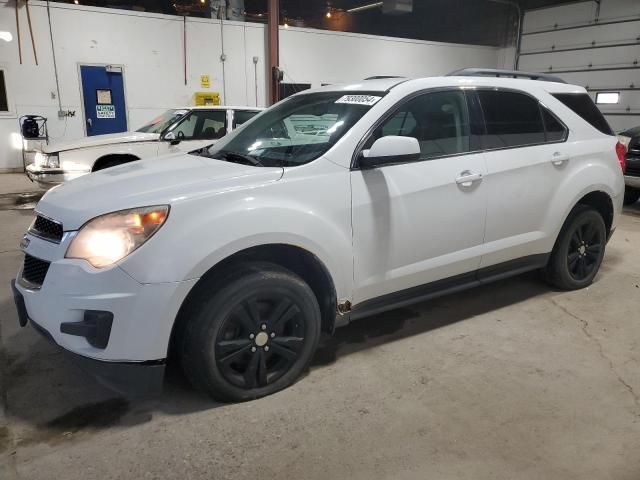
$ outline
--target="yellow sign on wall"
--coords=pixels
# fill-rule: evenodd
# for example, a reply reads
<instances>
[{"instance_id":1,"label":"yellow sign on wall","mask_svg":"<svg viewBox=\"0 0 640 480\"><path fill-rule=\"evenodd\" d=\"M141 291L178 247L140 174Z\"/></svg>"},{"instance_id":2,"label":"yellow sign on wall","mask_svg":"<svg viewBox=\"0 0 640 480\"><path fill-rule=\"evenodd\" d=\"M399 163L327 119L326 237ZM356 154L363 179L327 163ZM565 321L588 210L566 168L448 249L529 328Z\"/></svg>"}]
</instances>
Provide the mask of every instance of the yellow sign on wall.
<instances>
[{"instance_id":1,"label":"yellow sign on wall","mask_svg":"<svg viewBox=\"0 0 640 480\"><path fill-rule=\"evenodd\" d=\"M221 104L220 100L220 96L219 92L195 92L194 97L194 102L196 106L217 105Z\"/></svg>"},{"instance_id":2,"label":"yellow sign on wall","mask_svg":"<svg viewBox=\"0 0 640 480\"><path fill-rule=\"evenodd\" d=\"M201 74L200 79L201 88L210 88L210 79L209 75L202 75Z\"/></svg>"}]
</instances>

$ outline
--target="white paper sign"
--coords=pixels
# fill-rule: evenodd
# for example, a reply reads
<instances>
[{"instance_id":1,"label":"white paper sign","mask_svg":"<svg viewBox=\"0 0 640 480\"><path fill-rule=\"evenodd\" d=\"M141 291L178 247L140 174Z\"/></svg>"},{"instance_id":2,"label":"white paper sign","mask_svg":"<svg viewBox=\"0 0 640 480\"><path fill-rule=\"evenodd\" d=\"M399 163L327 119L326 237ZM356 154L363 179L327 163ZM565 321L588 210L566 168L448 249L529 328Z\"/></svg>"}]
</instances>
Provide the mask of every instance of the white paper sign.
<instances>
[{"instance_id":1,"label":"white paper sign","mask_svg":"<svg viewBox=\"0 0 640 480\"><path fill-rule=\"evenodd\" d=\"M378 96L364 95L345 95L339 99L335 101L335 103L364 105L369 106L373 105L382 98Z\"/></svg>"}]
</instances>

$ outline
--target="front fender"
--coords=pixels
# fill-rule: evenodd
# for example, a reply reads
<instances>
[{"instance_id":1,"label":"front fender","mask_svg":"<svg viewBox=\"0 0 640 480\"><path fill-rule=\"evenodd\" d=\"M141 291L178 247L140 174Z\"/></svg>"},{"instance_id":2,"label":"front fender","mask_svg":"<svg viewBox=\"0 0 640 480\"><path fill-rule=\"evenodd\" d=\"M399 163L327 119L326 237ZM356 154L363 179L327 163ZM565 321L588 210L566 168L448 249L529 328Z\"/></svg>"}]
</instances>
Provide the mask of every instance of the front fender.
<instances>
[{"instance_id":1,"label":"front fender","mask_svg":"<svg viewBox=\"0 0 640 480\"><path fill-rule=\"evenodd\" d=\"M303 175L252 188L244 188L172 204L167 223L143 246L121 262L120 266L141 283L173 282L198 278L221 261L238 252L255 246L271 244L286 244L299 247L312 253L323 263L333 280L338 298L350 298L353 276L352 272L353 264L351 238L350 199L348 171L336 166L334 172L309 178Z\"/></svg>"}]
</instances>

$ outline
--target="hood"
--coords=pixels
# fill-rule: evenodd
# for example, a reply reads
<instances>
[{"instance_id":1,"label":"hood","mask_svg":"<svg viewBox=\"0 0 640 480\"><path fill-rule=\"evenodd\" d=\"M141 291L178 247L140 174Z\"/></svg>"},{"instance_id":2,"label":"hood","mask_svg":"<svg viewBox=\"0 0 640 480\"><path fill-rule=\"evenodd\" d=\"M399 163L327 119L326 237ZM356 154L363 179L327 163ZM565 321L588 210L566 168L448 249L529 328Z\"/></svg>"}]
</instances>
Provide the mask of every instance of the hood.
<instances>
[{"instance_id":1,"label":"hood","mask_svg":"<svg viewBox=\"0 0 640 480\"><path fill-rule=\"evenodd\" d=\"M279 180L283 174L283 169L279 167L258 167L243 165L187 154L177 154L132 162L93 173L65 183L51 189L42 198L36 207L36 211L62 223L65 231L76 230L89 220L103 214L131 208L167 204L173 204L193 198L216 194L226 190L251 187Z\"/></svg>"},{"instance_id":2,"label":"hood","mask_svg":"<svg viewBox=\"0 0 640 480\"><path fill-rule=\"evenodd\" d=\"M75 149L101 146L113 144L149 141L154 141L159 140L160 135L156 133L130 132L123 132L114 134L92 136L63 142L58 142L43 146L42 151L46 153L52 153Z\"/></svg>"}]
</instances>

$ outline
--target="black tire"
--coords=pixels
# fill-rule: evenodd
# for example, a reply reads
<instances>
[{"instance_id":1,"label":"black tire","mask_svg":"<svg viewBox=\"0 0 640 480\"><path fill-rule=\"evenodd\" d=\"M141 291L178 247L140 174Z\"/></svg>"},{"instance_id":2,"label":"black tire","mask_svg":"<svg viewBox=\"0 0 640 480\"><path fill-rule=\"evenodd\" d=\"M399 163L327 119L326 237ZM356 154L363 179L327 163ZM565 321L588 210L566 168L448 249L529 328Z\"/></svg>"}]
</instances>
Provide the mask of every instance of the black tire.
<instances>
[{"instance_id":1,"label":"black tire","mask_svg":"<svg viewBox=\"0 0 640 480\"><path fill-rule=\"evenodd\" d=\"M572 290L584 288L591 284L598 271L604 256L607 234L605 223L600 213L591 207L583 205L578 205L572 211L562 228L556 242L546 269L546 277L548 282L557 287L564 290Z\"/></svg>"},{"instance_id":2,"label":"black tire","mask_svg":"<svg viewBox=\"0 0 640 480\"><path fill-rule=\"evenodd\" d=\"M290 386L308 366L316 350L320 336L321 315L317 299L308 285L294 273L271 263L257 262L237 267L224 276L224 283L214 279L203 286L190 302L185 313L187 323L180 341L182 366L187 376L195 387L221 401L245 401L269 395Z\"/></svg>"},{"instance_id":3,"label":"black tire","mask_svg":"<svg viewBox=\"0 0 640 480\"><path fill-rule=\"evenodd\" d=\"M631 205L636 203L640 197L640 189L632 187L627 187L625 188L624 199L624 205Z\"/></svg>"}]
</instances>

